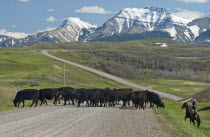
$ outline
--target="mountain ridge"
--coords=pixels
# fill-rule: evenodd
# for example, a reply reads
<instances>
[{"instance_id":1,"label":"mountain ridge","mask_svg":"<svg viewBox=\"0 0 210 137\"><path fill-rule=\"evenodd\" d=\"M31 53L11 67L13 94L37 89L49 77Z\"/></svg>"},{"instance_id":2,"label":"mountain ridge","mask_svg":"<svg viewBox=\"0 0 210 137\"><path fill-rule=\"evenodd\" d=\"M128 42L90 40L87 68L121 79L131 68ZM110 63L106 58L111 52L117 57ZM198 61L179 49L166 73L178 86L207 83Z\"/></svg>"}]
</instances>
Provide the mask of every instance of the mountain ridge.
<instances>
[{"instance_id":1,"label":"mountain ridge","mask_svg":"<svg viewBox=\"0 0 210 137\"><path fill-rule=\"evenodd\" d=\"M18 46L25 45L29 45L42 42L47 43L60 43L64 42L85 41L97 41L102 39L105 37L109 37L114 35L139 34L144 32L153 31L160 31L169 33L173 40L177 40L183 42L196 42L199 40L195 39L201 34L210 28L210 17L199 18L194 20L185 19L174 15L165 8L151 7L148 6L144 8L126 8L122 10L103 24L102 26L93 25L78 18L74 17L67 18L60 26L52 30L45 31L36 33L28 36L24 38L16 39L18 38L9 37L1 35L0 40L0 47ZM199 43L203 43L200 39Z\"/></svg>"}]
</instances>

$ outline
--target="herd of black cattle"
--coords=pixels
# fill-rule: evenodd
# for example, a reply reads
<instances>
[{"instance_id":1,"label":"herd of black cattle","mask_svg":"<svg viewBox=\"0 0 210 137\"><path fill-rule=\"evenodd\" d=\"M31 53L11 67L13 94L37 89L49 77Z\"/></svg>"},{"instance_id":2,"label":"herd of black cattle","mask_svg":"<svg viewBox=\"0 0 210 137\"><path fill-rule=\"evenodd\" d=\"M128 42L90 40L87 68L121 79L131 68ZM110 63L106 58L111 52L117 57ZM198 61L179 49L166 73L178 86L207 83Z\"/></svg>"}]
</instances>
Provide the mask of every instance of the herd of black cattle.
<instances>
[{"instance_id":1,"label":"herd of black cattle","mask_svg":"<svg viewBox=\"0 0 210 137\"><path fill-rule=\"evenodd\" d=\"M80 88L82 89L77 89L70 87L63 87L61 88L51 88L36 90L38 89L25 89L17 92L17 93L14 100L13 99L14 106L18 106L22 102L24 108L24 104L25 100L32 100L32 102L31 107L35 102L35 107L37 106L39 99L41 102L40 106L41 105L45 102L47 106L47 100L53 100L54 98L54 104L60 103L60 100L63 99L64 101L64 105L66 105L67 101L73 105L75 105L76 102L78 107L85 102L87 107L96 107L101 106L99 107L105 106L103 107L110 106L115 107L115 104L119 103L119 101L122 101L123 103L122 107L126 107L127 104L130 105L130 101L132 101L133 105L136 109L139 108L145 108L147 103L150 103L150 107L154 107L154 103L157 107L163 107L164 109L164 104L161 100L158 94L147 90L145 91L132 91L132 89L126 89L128 88L120 89L111 89L107 88L103 89L88 89Z\"/></svg>"}]
</instances>

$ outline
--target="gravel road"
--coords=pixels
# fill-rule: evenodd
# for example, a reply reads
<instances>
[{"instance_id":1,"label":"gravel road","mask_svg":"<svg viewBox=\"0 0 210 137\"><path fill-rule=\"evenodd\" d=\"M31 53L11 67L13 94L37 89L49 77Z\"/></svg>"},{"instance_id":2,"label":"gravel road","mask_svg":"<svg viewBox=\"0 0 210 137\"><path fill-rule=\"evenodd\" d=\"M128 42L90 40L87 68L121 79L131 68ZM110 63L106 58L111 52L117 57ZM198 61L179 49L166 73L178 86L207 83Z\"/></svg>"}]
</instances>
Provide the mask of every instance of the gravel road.
<instances>
[{"instance_id":1,"label":"gravel road","mask_svg":"<svg viewBox=\"0 0 210 137\"><path fill-rule=\"evenodd\" d=\"M49 137L136 137L140 136L142 137L146 136L150 137L155 136L153 137L166 136L166 137L171 136L171 134L161 130L164 128L159 122L153 112L153 108L146 108L146 110L136 110L132 107L128 107L124 109L117 105L115 108L109 107L85 107L84 105L78 108L74 106L70 106L56 105L50 104L47 106L41 106L29 108L29 107L13 110L2 112L0 112L0 137L29 137L33 136L40 137L44 136Z\"/></svg>"},{"instance_id":2,"label":"gravel road","mask_svg":"<svg viewBox=\"0 0 210 137\"><path fill-rule=\"evenodd\" d=\"M70 61L62 59L52 55L47 52L49 50L43 50L40 52L44 55L59 61L64 62L68 64L72 65L85 70L92 72L105 77L109 79L113 80L117 82L131 87L139 89L144 90L148 89L148 87L146 87L132 83L128 81L113 75L99 71L89 67L84 66L80 64ZM179 97L174 95L161 92L156 90L150 89L149 90L156 93L157 93L161 96L172 100L181 100L183 99Z\"/></svg>"}]
</instances>

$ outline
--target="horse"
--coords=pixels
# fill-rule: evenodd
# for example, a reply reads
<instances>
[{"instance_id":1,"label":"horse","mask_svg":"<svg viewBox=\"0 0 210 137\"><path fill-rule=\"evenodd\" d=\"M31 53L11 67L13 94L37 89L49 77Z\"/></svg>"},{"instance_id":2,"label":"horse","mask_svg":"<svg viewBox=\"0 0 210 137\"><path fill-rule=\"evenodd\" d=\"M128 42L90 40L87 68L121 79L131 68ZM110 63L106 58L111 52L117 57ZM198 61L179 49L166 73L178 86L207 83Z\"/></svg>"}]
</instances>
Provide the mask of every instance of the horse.
<instances>
[{"instance_id":1,"label":"horse","mask_svg":"<svg viewBox=\"0 0 210 137\"><path fill-rule=\"evenodd\" d=\"M196 112L193 113L193 111L191 107L191 106L188 105L187 102L184 102L184 103L181 108L183 109L186 108L185 122L187 118L190 118L190 124L192 121L194 126L195 124L194 120L196 120L198 129L201 123L200 117L198 113Z\"/></svg>"}]
</instances>

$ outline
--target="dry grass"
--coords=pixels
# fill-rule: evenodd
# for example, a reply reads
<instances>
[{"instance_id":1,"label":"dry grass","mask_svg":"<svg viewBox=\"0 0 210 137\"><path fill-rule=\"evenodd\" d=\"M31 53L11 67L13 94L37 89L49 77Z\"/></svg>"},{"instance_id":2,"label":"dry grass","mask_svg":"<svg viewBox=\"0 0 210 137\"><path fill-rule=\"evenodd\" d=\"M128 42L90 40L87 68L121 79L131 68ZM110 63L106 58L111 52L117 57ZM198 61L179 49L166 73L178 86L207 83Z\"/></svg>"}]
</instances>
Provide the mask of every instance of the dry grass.
<instances>
[{"instance_id":1,"label":"dry grass","mask_svg":"<svg viewBox=\"0 0 210 137\"><path fill-rule=\"evenodd\" d=\"M5 110L5 109L13 107L12 98L13 100L18 90L20 90L20 89L13 87L7 87L0 85L0 90L1 88L0 93L0 111Z\"/></svg>"}]
</instances>

